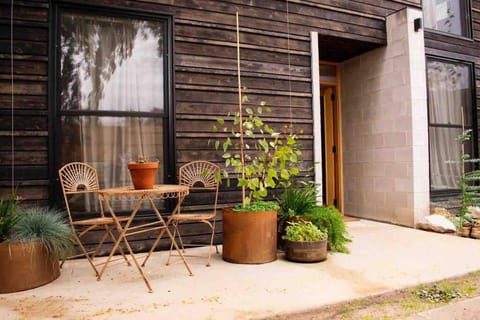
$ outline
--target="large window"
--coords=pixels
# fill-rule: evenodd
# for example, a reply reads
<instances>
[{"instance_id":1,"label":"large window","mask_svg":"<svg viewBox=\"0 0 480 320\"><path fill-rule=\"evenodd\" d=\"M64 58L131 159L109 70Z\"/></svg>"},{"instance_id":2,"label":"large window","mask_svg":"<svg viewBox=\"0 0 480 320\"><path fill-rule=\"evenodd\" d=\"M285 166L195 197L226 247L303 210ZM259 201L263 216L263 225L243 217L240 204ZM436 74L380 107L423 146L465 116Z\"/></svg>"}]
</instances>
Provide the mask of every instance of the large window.
<instances>
[{"instance_id":1,"label":"large window","mask_svg":"<svg viewBox=\"0 0 480 320\"><path fill-rule=\"evenodd\" d=\"M424 22L425 27L439 31L465 37L471 37L469 15L469 0L423 0Z\"/></svg>"},{"instance_id":2,"label":"large window","mask_svg":"<svg viewBox=\"0 0 480 320\"><path fill-rule=\"evenodd\" d=\"M80 161L89 163L97 169L101 186L107 187L131 184L127 164L141 155L160 161L160 168L156 183L164 182L166 172L170 166L168 155L169 141L169 84L170 45L168 40L171 21L167 18L115 15L61 8L58 11L57 58L57 128L56 135L57 161L59 165L72 161Z\"/></svg>"},{"instance_id":3,"label":"large window","mask_svg":"<svg viewBox=\"0 0 480 320\"><path fill-rule=\"evenodd\" d=\"M431 191L443 191L454 190L458 188L458 183L461 172L460 160L461 144L457 137L462 134L462 127L466 130L474 128L474 110L472 96L472 65L465 63L453 62L427 58L428 86L429 128L430 160L430 169ZM473 143L466 143L465 152L472 156L474 151ZM475 134L469 142L475 141Z\"/></svg>"}]
</instances>

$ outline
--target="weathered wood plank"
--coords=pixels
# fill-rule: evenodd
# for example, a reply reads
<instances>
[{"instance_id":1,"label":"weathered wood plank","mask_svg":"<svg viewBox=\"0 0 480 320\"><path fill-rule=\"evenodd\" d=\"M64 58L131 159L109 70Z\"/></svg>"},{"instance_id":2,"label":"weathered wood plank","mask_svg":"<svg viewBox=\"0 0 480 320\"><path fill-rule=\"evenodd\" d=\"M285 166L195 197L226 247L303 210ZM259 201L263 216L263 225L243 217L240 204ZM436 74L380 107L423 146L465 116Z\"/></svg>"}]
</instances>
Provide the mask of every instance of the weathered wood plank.
<instances>
[{"instance_id":1,"label":"weathered wood plank","mask_svg":"<svg viewBox=\"0 0 480 320\"><path fill-rule=\"evenodd\" d=\"M43 110L47 109L47 96L45 95L40 96L22 95L14 95L14 109L36 109ZM0 94L0 109L11 109L12 98L10 94Z\"/></svg>"},{"instance_id":2,"label":"weathered wood plank","mask_svg":"<svg viewBox=\"0 0 480 320\"><path fill-rule=\"evenodd\" d=\"M20 116L14 116L14 122L15 130L20 131L24 130L31 131L48 131L47 118L43 116L32 116L28 117ZM0 115L0 131L11 131L11 117L9 116Z\"/></svg>"}]
</instances>

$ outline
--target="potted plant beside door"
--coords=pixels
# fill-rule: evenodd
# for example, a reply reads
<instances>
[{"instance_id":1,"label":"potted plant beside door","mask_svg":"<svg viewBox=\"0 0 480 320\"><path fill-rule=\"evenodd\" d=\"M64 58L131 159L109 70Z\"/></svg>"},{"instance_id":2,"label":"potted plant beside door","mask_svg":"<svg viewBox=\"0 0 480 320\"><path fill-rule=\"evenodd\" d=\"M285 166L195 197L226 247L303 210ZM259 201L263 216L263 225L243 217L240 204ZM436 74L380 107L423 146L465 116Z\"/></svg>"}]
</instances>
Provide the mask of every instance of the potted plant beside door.
<instances>
[{"instance_id":1,"label":"potted plant beside door","mask_svg":"<svg viewBox=\"0 0 480 320\"><path fill-rule=\"evenodd\" d=\"M319 262L325 260L327 257L327 232L320 229L311 222L309 221L301 221L297 222L288 222L286 229L286 234L282 237L285 241L285 256L287 260L299 262Z\"/></svg>"},{"instance_id":2,"label":"potted plant beside door","mask_svg":"<svg viewBox=\"0 0 480 320\"><path fill-rule=\"evenodd\" d=\"M298 175L301 151L298 144L296 135L292 133L281 133L275 130L261 119L262 113L271 111L263 102L255 110L249 107L245 108L246 116L244 117L241 105L248 102L248 98L243 96L238 112L228 115L227 119L219 118L217 121L220 127L214 126L214 132L229 133L227 139L215 141L215 148L223 151L222 157L225 161L225 169L222 176L228 180L231 174L235 174L238 181L237 186L242 187L242 204L232 208L224 208L223 213L223 250L222 255L224 260L236 263L257 264L270 262L276 260L277 236L277 213L278 205L274 202L268 202L262 201L269 196L269 190L279 187L286 187L292 177Z\"/></svg>"}]
</instances>

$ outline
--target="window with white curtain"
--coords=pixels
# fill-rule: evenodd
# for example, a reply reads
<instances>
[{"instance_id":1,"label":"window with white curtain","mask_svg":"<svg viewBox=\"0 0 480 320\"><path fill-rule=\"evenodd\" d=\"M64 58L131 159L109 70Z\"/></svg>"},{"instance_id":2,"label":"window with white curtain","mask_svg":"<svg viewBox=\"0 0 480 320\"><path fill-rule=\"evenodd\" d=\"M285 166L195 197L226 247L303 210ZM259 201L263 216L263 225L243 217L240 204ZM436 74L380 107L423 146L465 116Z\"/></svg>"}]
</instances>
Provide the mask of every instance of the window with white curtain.
<instances>
[{"instance_id":1,"label":"window with white curtain","mask_svg":"<svg viewBox=\"0 0 480 320\"><path fill-rule=\"evenodd\" d=\"M110 13L102 14L96 12L65 9L59 11L58 19L57 52L58 59L57 84L59 95L57 99L57 152L59 164L75 161L87 162L97 169L101 187L105 188L132 184L126 163L137 159L139 155L161 162L156 183L165 182L164 169L169 158L165 156L168 140L168 78L168 19L159 17L145 19L141 17L115 16ZM85 203L80 200L79 207Z\"/></svg>"},{"instance_id":2,"label":"window with white curtain","mask_svg":"<svg viewBox=\"0 0 480 320\"><path fill-rule=\"evenodd\" d=\"M438 31L452 34L465 37L471 37L470 24L470 8L470 4L468 0L423 0L424 23L424 27Z\"/></svg>"},{"instance_id":3,"label":"window with white curtain","mask_svg":"<svg viewBox=\"0 0 480 320\"><path fill-rule=\"evenodd\" d=\"M428 98L429 118L430 171L430 177L431 191L445 191L458 189L458 184L461 173L460 159L461 149L461 143L458 138L464 130L473 129L473 113L474 109L472 98L472 64L440 60L427 57ZM465 152L472 156L474 135L469 142L465 144Z\"/></svg>"}]
</instances>

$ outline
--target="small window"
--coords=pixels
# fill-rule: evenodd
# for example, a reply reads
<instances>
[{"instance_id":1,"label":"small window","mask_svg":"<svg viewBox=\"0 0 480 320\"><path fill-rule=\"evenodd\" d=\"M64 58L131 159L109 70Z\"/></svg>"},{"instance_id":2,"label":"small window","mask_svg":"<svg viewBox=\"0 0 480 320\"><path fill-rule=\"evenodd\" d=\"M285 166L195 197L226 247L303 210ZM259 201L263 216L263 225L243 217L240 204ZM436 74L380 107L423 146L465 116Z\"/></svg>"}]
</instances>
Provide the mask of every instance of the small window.
<instances>
[{"instance_id":1,"label":"small window","mask_svg":"<svg viewBox=\"0 0 480 320\"><path fill-rule=\"evenodd\" d=\"M457 138L462 134L462 130L474 129L474 105L472 97L472 64L446 61L428 58L427 63L428 85L429 131L430 161L430 173L431 191L445 191L458 189L458 183L461 173L460 157L461 143ZM466 143L464 152L474 157L473 143ZM475 141L473 134L469 142Z\"/></svg>"},{"instance_id":2,"label":"small window","mask_svg":"<svg viewBox=\"0 0 480 320\"><path fill-rule=\"evenodd\" d=\"M471 37L469 17L469 0L423 0L424 22L425 28L427 28L442 32L465 37Z\"/></svg>"}]
</instances>

